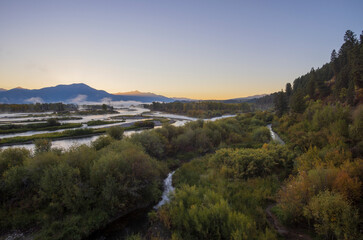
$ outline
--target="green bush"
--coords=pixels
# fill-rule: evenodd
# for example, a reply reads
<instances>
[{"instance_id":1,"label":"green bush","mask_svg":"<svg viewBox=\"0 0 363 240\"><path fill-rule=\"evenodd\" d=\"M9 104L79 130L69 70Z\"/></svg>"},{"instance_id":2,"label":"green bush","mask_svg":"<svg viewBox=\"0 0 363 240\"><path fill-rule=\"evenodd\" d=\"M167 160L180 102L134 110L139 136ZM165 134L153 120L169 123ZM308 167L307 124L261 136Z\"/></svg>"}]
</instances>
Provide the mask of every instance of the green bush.
<instances>
[{"instance_id":1,"label":"green bush","mask_svg":"<svg viewBox=\"0 0 363 240\"><path fill-rule=\"evenodd\" d=\"M271 135L269 129L266 127L260 127L256 129L255 129L252 134L252 137L254 141L262 143L268 143L270 141L271 137Z\"/></svg>"},{"instance_id":2,"label":"green bush","mask_svg":"<svg viewBox=\"0 0 363 240\"><path fill-rule=\"evenodd\" d=\"M309 203L304 209L304 216L313 221L314 227L318 235L329 238L344 239L358 239L359 237L358 224L359 226L359 218L358 211L351 207L348 202L344 200L344 199L340 194L328 191L325 191L312 198Z\"/></svg>"},{"instance_id":3,"label":"green bush","mask_svg":"<svg viewBox=\"0 0 363 240\"><path fill-rule=\"evenodd\" d=\"M158 134L154 131L145 131L140 133L134 134L130 137L132 142L141 144L147 153L154 157L161 159L163 156L164 158L166 139Z\"/></svg>"},{"instance_id":4,"label":"green bush","mask_svg":"<svg viewBox=\"0 0 363 240\"><path fill-rule=\"evenodd\" d=\"M28 157L30 157L30 153L27 149L23 148L9 148L2 151L0 151L0 176L8 169L14 166L18 166L23 164L24 160Z\"/></svg>"},{"instance_id":5,"label":"green bush","mask_svg":"<svg viewBox=\"0 0 363 240\"><path fill-rule=\"evenodd\" d=\"M38 153L50 151L52 144L51 140L49 139L37 139L34 141L35 147L35 153Z\"/></svg>"},{"instance_id":6,"label":"green bush","mask_svg":"<svg viewBox=\"0 0 363 240\"><path fill-rule=\"evenodd\" d=\"M182 239L257 239L256 223L250 217L232 210L225 199L220 195L212 191L195 187L184 186L180 189L176 190L173 200L168 206L171 225L173 226L174 233Z\"/></svg>"},{"instance_id":7,"label":"green bush","mask_svg":"<svg viewBox=\"0 0 363 240\"><path fill-rule=\"evenodd\" d=\"M107 146L112 142L112 138L109 136L100 136L99 138L92 142L92 147L93 147L97 150L99 150Z\"/></svg>"},{"instance_id":8,"label":"green bush","mask_svg":"<svg viewBox=\"0 0 363 240\"><path fill-rule=\"evenodd\" d=\"M121 140L123 136L124 130L122 127L118 126L115 126L108 128L106 132L107 132L108 135L112 138L116 140Z\"/></svg>"}]
</instances>

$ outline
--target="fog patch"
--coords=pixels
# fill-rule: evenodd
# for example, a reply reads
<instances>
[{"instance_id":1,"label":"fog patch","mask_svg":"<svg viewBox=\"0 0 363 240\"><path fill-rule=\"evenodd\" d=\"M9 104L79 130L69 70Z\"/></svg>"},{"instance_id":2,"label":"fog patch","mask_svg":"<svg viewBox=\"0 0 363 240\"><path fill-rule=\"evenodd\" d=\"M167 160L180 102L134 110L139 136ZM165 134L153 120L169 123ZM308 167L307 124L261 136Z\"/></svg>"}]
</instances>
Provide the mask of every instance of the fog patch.
<instances>
[{"instance_id":1,"label":"fog patch","mask_svg":"<svg viewBox=\"0 0 363 240\"><path fill-rule=\"evenodd\" d=\"M123 108L136 107L145 104L151 104L151 102L149 103L142 102L136 101L109 101L105 98L100 101L85 101L81 103L78 103L78 105L99 105L106 104L110 106L112 106L116 108Z\"/></svg>"},{"instance_id":2,"label":"fog patch","mask_svg":"<svg viewBox=\"0 0 363 240\"><path fill-rule=\"evenodd\" d=\"M36 104L34 103L44 103L43 99L39 97L31 97L33 98L26 99L25 102Z\"/></svg>"},{"instance_id":3,"label":"fog patch","mask_svg":"<svg viewBox=\"0 0 363 240\"><path fill-rule=\"evenodd\" d=\"M69 99L67 102L79 104L85 104L87 97L87 95L85 95L79 94L78 96L72 99Z\"/></svg>"}]
</instances>

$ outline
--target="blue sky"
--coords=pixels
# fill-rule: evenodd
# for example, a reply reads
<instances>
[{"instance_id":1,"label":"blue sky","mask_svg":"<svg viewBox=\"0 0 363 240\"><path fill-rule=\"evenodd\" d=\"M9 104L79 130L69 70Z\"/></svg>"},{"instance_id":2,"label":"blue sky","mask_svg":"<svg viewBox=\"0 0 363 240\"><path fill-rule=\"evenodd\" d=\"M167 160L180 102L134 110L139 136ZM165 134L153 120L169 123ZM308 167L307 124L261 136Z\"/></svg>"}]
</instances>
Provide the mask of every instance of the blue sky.
<instances>
[{"instance_id":1,"label":"blue sky","mask_svg":"<svg viewBox=\"0 0 363 240\"><path fill-rule=\"evenodd\" d=\"M166 1L10 1L0 0L0 87L8 89L20 86L28 88L35 88L80 82L86 83L92 87L113 93L135 90L148 91L172 97L188 97L204 99L220 99L240 97L277 91L299 76L329 61L331 50L341 47L345 31L349 29L359 35L363 29L363 1Z\"/></svg>"}]
</instances>

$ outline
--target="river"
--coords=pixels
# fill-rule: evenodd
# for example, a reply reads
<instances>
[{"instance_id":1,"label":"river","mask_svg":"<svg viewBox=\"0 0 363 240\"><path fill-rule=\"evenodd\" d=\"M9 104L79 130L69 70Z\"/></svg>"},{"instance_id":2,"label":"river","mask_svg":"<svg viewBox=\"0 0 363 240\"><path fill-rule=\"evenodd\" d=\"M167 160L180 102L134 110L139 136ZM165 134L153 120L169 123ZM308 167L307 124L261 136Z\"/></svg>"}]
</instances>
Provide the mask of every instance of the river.
<instances>
[{"instance_id":1,"label":"river","mask_svg":"<svg viewBox=\"0 0 363 240\"><path fill-rule=\"evenodd\" d=\"M285 145L285 143L279 136L279 135L272 130L272 124L268 124L267 126L270 131L270 134L273 141L275 141L280 144Z\"/></svg>"},{"instance_id":2,"label":"river","mask_svg":"<svg viewBox=\"0 0 363 240\"><path fill-rule=\"evenodd\" d=\"M164 180L164 188L161 200L154 206L150 206L145 208L141 208L134 211L118 219L110 224L105 228L99 231L88 239L93 240L100 240L109 239L113 240L120 239L124 239L128 235L138 233L145 234L148 227L148 212L159 209L162 206L170 201L170 195L174 190L172 183L172 178L175 172L176 171L171 171L168 175ZM272 130L272 125L270 124L266 126L270 131L272 141L275 141L280 144L285 145L284 141Z\"/></svg>"},{"instance_id":3,"label":"river","mask_svg":"<svg viewBox=\"0 0 363 240\"><path fill-rule=\"evenodd\" d=\"M145 234L148 228L148 213L154 209L155 211L162 206L170 201L169 196L174 191L174 187L172 185L172 178L175 171L171 171L168 175L164 180L164 188L162 196L160 201L154 206L149 206L140 208L133 211L123 216L111 223L106 226L105 228L98 231L91 235L88 239L91 240L105 240L103 239L112 240L117 240L126 238L129 235L138 233Z\"/></svg>"},{"instance_id":4,"label":"river","mask_svg":"<svg viewBox=\"0 0 363 240\"><path fill-rule=\"evenodd\" d=\"M88 121L95 120L110 120L110 118L115 116L130 115L138 115L143 114L144 118L130 119L126 119L125 122L116 123L104 125L92 126L88 127L85 123L81 128L101 128L115 126L127 126L135 122L151 119L146 117L158 117L167 118L174 121L173 125L177 127L182 126L191 121L195 121L199 119L180 115L157 112L155 112L144 114L150 110L138 107L134 109L133 107L131 111L123 110L118 110L118 113L112 114L99 115L79 116L84 118L81 120L71 120L68 122L80 122L84 123ZM70 139L54 140L52 142L52 147L61 148L66 150L73 146L81 145L83 144L90 145L94 141L100 137L100 135L95 136L87 137L82 138L82 137ZM30 131L22 133L6 134L0 134L0 139L9 137L24 136L31 136L37 134L56 132L61 132L65 130L63 128L62 130L48 131ZM9 146L1 146L0 149L3 149L15 147L23 147L27 149L32 151L35 149L35 145L32 143L27 143L25 144L20 144ZM23 119L18 117L25 115L17 114L0 114L0 123L2 119ZM202 119L205 121L215 121L220 119L233 117L237 115L223 115L225 116L216 117L209 119ZM123 136L128 136L141 131L126 131ZM27 119L31 119L33 117L27 117ZM78 116L71 116L76 118Z\"/></svg>"},{"instance_id":5,"label":"river","mask_svg":"<svg viewBox=\"0 0 363 240\"><path fill-rule=\"evenodd\" d=\"M174 187L172 185L172 178L175 172L176 171L171 171L164 180L162 197L160 201L156 205L152 206L142 207L131 212L121 217L108 225L104 228L91 235L88 239L93 240L98 240L111 239L109 240L123 239L130 234L139 233L145 233L148 227L148 214L152 209L156 210L170 201L170 194L174 191ZM58 140L52 142L52 147L58 147L67 149L74 145L89 144L100 136L93 136L91 137L76 139ZM198 120L187 117L181 119L179 115L165 114L157 113L157 117L167 117L176 120L174 124L176 126L182 126L188 122ZM270 131L272 140L283 145L286 143L272 130L272 125L270 124L266 126ZM213 121L224 118L233 117L236 115L225 115L225 116L208 119L205 121ZM34 144L25 144L19 146L34 150ZM139 131L130 131L123 133L128 136L129 136ZM172 118L176 116L179 118Z\"/></svg>"}]
</instances>

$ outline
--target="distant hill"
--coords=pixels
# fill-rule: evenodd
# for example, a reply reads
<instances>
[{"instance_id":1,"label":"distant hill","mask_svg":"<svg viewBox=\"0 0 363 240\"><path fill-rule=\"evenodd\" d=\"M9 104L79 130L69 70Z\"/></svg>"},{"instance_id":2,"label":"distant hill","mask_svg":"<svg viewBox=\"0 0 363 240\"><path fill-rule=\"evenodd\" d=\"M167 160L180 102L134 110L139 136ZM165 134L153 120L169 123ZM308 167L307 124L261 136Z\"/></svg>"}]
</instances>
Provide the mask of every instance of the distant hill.
<instances>
[{"instance_id":1,"label":"distant hill","mask_svg":"<svg viewBox=\"0 0 363 240\"><path fill-rule=\"evenodd\" d=\"M172 98L176 101L185 102L197 101L201 101L200 100L187 98L179 97L174 97Z\"/></svg>"},{"instance_id":2,"label":"distant hill","mask_svg":"<svg viewBox=\"0 0 363 240\"><path fill-rule=\"evenodd\" d=\"M126 97L126 98L128 97L142 99L142 102L151 102L155 101L164 102L171 102L175 100L173 98L169 98L164 96L155 94L150 92L141 92L137 90L134 91L114 93L114 95Z\"/></svg>"},{"instance_id":3,"label":"distant hill","mask_svg":"<svg viewBox=\"0 0 363 240\"><path fill-rule=\"evenodd\" d=\"M115 95L124 95L131 96L129 95L134 96L149 96L147 97L154 96L160 96L162 95L157 95L153 93L149 92L141 92L137 90L134 91L126 92L112 93Z\"/></svg>"},{"instance_id":4,"label":"distant hill","mask_svg":"<svg viewBox=\"0 0 363 240\"><path fill-rule=\"evenodd\" d=\"M7 91L7 89L1 88L0 87L0 92L3 91Z\"/></svg>"},{"instance_id":5,"label":"distant hill","mask_svg":"<svg viewBox=\"0 0 363 240\"><path fill-rule=\"evenodd\" d=\"M29 103L44 102L48 103L55 102L74 103L78 103L86 101L94 102L109 101L129 101L150 102L154 101L171 102L175 100L159 95L154 94L144 95L134 95L130 94L126 95L117 95L111 94L105 91L92 88L85 84L81 83L76 84L64 85L58 85L54 87L48 87L40 89L29 90L18 87L10 90L0 91L0 103Z\"/></svg>"},{"instance_id":6,"label":"distant hill","mask_svg":"<svg viewBox=\"0 0 363 240\"><path fill-rule=\"evenodd\" d=\"M233 103L248 102L254 99L262 98L263 97L267 95L268 94L263 94L259 95L255 95L246 97L238 98L224 100L223 102L228 103Z\"/></svg>"}]
</instances>

